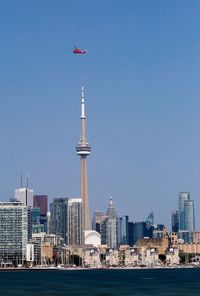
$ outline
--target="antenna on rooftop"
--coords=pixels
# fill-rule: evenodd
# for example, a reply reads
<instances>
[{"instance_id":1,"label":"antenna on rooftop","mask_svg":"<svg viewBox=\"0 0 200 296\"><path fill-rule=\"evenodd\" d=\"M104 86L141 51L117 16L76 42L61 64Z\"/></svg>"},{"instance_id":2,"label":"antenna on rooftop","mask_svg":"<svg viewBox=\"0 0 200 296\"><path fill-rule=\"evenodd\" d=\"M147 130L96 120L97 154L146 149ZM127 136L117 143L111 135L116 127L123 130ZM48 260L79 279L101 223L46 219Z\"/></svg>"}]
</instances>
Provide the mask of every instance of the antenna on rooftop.
<instances>
[{"instance_id":1,"label":"antenna on rooftop","mask_svg":"<svg viewBox=\"0 0 200 296\"><path fill-rule=\"evenodd\" d=\"M21 172L21 177L20 181L21 185L21 188L23 188L23 174Z\"/></svg>"},{"instance_id":2,"label":"antenna on rooftop","mask_svg":"<svg viewBox=\"0 0 200 296\"><path fill-rule=\"evenodd\" d=\"M30 176L26 175L26 188L28 188L29 184L29 177Z\"/></svg>"}]
</instances>

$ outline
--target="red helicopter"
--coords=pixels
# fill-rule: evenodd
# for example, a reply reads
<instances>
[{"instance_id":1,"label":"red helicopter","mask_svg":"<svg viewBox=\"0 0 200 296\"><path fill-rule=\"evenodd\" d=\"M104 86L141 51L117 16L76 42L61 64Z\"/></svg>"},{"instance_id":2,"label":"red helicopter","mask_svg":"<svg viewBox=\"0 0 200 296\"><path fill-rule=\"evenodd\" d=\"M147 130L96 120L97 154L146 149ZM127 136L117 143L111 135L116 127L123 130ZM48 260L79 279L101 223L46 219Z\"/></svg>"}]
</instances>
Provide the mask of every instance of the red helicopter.
<instances>
[{"instance_id":1,"label":"red helicopter","mask_svg":"<svg viewBox=\"0 0 200 296\"><path fill-rule=\"evenodd\" d=\"M80 48L74 47L73 52L75 54L85 54L88 52L85 50L81 50Z\"/></svg>"}]
</instances>

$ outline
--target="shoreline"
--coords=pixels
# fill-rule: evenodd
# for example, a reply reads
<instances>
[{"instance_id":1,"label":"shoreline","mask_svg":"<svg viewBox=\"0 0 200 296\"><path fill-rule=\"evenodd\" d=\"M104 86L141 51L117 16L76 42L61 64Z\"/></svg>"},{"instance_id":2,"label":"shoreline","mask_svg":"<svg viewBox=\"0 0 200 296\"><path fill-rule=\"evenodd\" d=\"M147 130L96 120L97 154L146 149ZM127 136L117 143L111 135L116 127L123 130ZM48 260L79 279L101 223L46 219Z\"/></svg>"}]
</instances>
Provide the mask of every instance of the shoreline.
<instances>
[{"instance_id":1,"label":"shoreline","mask_svg":"<svg viewBox=\"0 0 200 296\"><path fill-rule=\"evenodd\" d=\"M35 267L29 268L21 267L15 268L17 267L0 268L0 272L4 272L23 271L79 271L98 270L144 270L163 269L196 269L200 268L200 266L186 265L182 265L184 266L162 266L142 267L139 266L135 267L63 267L59 268L55 267Z\"/></svg>"}]
</instances>

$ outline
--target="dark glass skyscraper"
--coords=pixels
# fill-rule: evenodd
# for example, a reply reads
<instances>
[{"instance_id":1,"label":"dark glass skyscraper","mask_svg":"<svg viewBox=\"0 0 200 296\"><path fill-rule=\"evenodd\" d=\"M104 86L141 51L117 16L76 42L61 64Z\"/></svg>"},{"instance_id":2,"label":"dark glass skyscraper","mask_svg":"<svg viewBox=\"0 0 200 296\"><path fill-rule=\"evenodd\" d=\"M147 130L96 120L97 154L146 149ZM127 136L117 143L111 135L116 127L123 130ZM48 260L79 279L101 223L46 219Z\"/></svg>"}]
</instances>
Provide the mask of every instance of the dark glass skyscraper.
<instances>
[{"instance_id":1,"label":"dark glass skyscraper","mask_svg":"<svg viewBox=\"0 0 200 296\"><path fill-rule=\"evenodd\" d=\"M33 198L33 207L36 208L40 208L40 211L42 216L46 216L47 215L48 205L48 196L46 195L34 195Z\"/></svg>"},{"instance_id":2,"label":"dark glass skyscraper","mask_svg":"<svg viewBox=\"0 0 200 296\"><path fill-rule=\"evenodd\" d=\"M134 223L133 232L134 240L134 244L140 239L142 239L147 236L147 233L146 222L136 222Z\"/></svg>"},{"instance_id":3,"label":"dark glass skyscraper","mask_svg":"<svg viewBox=\"0 0 200 296\"><path fill-rule=\"evenodd\" d=\"M117 227L118 241L118 245L127 245L129 243L129 239L128 237L129 233L128 229L129 223L129 217L125 215L123 216L118 218L117 221Z\"/></svg>"},{"instance_id":4,"label":"dark glass skyscraper","mask_svg":"<svg viewBox=\"0 0 200 296\"><path fill-rule=\"evenodd\" d=\"M134 222L129 222L128 225L128 244L131 246L135 245L134 244Z\"/></svg>"},{"instance_id":5,"label":"dark glass skyscraper","mask_svg":"<svg viewBox=\"0 0 200 296\"><path fill-rule=\"evenodd\" d=\"M144 237L148 236L147 228L146 226L146 222L129 222L129 240L129 244L130 246L134 246L139 239L143 239Z\"/></svg>"},{"instance_id":6,"label":"dark glass skyscraper","mask_svg":"<svg viewBox=\"0 0 200 296\"><path fill-rule=\"evenodd\" d=\"M179 212L178 210L174 210L173 212L172 210L171 218L171 222L172 232L178 232L179 228Z\"/></svg>"},{"instance_id":7,"label":"dark glass skyscraper","mask_svg":"<svg viewBox=\"0 0 200 296\"><path fill-rule=\"evenodd\" d=\"M51 215L50 224L50 232L54 234L61 235L66 243L68 243L68 231L67 227L68 223L68 214L67 216L68 210L68 198L54 198L53 202L50 205L50 211Z\"/></svg>"}]
</instances>

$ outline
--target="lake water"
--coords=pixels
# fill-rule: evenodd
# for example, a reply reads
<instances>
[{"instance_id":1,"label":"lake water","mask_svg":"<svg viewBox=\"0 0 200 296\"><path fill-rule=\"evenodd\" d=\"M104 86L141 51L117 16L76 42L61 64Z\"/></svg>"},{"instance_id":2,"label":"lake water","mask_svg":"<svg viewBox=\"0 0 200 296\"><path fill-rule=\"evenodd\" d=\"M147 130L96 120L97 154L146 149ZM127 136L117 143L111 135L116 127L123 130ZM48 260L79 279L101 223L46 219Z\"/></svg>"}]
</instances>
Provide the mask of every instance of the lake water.
<instances>
[{"instance_id":1,"label":"lake water","mask_svg":"<svg viewBox=\"0 0 200 296\"><path fill-rule=\"evenodd\" d=\"M16 295L25 296L32 295L36 296L51 295L67 296L68 295L100 295L104 296L113 295L132 295L136 296L151 295L174 295L186 296L200 295L200 268L192 269L187 268L183 269L152 269L122 270L69 270L49 270L43 271L33 270L0 272L0 296L7 296Z\"/></svg>"}]
</instances>

